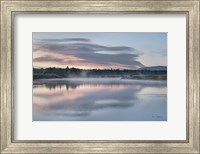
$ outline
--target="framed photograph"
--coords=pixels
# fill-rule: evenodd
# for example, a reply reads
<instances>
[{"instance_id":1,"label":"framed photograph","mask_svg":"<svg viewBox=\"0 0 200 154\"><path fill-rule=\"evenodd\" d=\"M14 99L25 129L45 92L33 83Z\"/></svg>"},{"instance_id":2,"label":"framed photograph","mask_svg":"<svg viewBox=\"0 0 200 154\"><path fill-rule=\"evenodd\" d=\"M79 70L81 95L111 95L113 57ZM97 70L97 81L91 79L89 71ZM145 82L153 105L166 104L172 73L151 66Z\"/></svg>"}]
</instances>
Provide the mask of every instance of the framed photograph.
<instances>
[{"instance_id":1,"label":"framed photograph","mask_svg":"<svg viewBox=\"0 0 200 154\"><path fill-rule=\"evenodd\" d=\"M1 50L0 54L1 60L1 75L0 94L1 106L1 153L191 153L200 153L199 122L199 78L200 74L199 53L199 0L171 1L157 1L153 0L141 1L134 0L124 1L117 0L111 1L87 0L83 1L57 0L42 1L28 0L20 1L6 0L1 0Z\"/></svg>"}]
</instances>

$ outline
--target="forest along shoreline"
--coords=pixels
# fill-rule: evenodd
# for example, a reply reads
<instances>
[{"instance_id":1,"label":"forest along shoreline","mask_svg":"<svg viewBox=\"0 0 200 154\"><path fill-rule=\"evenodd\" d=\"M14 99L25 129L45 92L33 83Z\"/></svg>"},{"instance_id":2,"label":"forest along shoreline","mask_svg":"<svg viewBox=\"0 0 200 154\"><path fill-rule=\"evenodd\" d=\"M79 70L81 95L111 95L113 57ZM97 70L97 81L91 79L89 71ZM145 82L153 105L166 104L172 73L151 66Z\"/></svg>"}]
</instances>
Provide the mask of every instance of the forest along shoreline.
<instances>
[{"instance_id":1,"label":"forest along shoreline","mask_svg":"<svg viewBox=\"0 0 200 154\"><path fill-rule=\"evenodd\" d=\"M67 67L65 68L58 68L54 67L44 68L33 68L33 80L42 79L48 79L71 78L118 78L127 79L146 80L167 80L167 67L163 66L155 66L153 67L144 67L137 70L121 69L81 69L72 67L72 68Z\"/></svg>"}]
</instances>

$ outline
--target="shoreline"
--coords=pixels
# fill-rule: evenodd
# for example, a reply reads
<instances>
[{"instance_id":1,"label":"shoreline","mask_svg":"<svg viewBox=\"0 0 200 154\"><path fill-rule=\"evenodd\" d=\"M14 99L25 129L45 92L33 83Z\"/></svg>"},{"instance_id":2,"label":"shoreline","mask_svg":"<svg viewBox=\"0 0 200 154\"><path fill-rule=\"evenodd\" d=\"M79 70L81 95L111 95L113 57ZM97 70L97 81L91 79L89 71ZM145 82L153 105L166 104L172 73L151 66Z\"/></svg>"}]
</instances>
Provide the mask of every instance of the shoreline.
<instances>
[{"instance_id":1,"label":"shoreline","mask_svg":"<svg viewBox=\"0 0 200 154\"><path fill-rule=\"evenodd\" d=\"M142 79L135 79L117 78L53 78L55 79L51 78L53 79L41 79L33 80L33 84L65 84L69 83L78 84L126 84L143 83L161 83L167 83L167 80L160 80Z\"/></svg>"}]
</instances>

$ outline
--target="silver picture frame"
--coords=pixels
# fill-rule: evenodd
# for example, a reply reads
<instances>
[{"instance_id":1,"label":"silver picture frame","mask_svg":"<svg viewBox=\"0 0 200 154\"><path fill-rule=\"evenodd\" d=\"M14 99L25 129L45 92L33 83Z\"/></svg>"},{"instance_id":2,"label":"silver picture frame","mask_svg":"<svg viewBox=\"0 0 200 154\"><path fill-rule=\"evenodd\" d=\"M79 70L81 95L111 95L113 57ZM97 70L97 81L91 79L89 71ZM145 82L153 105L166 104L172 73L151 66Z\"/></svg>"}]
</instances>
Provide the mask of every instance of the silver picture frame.
<instances>
[{"instance_id":1,"label":"silver picture frame","mask_svg":"<svg viewBox=\"0 0 200 154\"><path fill-rule=\"evenodd\" d=\"M199 33L199 18L200 10L199 8L200 0L146 0L142 1L136 0L114 0L110 1L98 0L85 0L81 1L65 0L39 0L0 0L1 4L1 33L0 72L0 82L1 117L1 127L0 131L1 137L1 153L81 153L191 153L200 153L199 122L199 99L199 87L200 72L199 57ZM81 14L86 13L98 14L109 13L144 14L164 14L162 13L176 14L185 13L187 17L186 47L187 51L186 60L187 65L186 76L187 81L186 86L187 97L186 106L187 111L186 116L186 140L182 141L182 140L133 140L84 140L67 141L55 140L50 141L44 140L18 140L14 140L14 122L13 111L15 106L14 91L14 61L13 44L14 40L13 27L15 26L13 21L16 14L27 14L25 13L38 14L42 14L77 13Z\"/></svg>"}]
</instances>

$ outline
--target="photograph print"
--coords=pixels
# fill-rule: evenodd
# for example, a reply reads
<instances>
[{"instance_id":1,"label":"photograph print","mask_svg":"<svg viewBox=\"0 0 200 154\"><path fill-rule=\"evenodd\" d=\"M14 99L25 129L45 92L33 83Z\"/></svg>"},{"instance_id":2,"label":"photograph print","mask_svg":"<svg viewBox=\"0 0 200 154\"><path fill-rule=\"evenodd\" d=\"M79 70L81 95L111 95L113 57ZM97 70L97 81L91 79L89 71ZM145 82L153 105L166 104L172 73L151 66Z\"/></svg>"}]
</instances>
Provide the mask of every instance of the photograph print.
<instances>
[{"instance_id":1,"label":"photograph print","mask_svg":"<svg viewBox=\"0 0 200 154\"><path fill-rule=\"evenodd\" d=\"M35 121L167 121L167 32L32 32L32 39L33 69L33 87L32 120Z\"/></svg>"}]
</instances>

